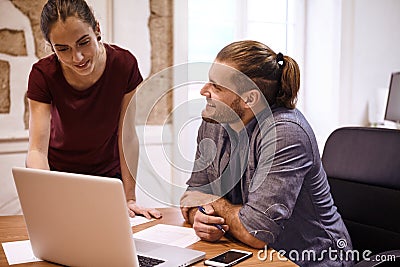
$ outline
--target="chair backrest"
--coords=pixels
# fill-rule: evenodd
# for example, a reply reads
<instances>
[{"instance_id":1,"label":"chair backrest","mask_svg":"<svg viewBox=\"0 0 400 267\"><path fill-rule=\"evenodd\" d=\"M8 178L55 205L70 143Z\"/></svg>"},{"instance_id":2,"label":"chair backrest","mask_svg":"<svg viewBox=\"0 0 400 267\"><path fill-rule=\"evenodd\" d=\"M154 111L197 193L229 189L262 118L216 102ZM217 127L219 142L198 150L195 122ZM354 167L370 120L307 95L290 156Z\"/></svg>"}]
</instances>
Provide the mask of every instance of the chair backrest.
<instances>
[{"instance_id":1,"label":"chair backrest","mask_svg":"<svg viewBox=\"0 0 400 267\"><path fill-rule=\"evenodd\" d=\"M331 187L331 192L337 207L344 220L352 240L354 248L360 251L369 250L374 253L400 248L400 131L393 129L358 127L344 127L336 130L330 135L325 145L322 157L322 161Z\"/></svg>"}]
</instances>

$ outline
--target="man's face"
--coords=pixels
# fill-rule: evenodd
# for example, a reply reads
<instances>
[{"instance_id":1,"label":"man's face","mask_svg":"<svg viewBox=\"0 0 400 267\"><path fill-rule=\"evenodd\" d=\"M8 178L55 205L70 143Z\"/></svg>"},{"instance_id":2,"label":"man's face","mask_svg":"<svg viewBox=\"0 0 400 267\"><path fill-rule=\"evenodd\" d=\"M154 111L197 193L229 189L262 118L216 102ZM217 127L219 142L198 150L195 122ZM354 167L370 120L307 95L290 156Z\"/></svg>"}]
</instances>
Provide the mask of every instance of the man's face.
<instances>
[{"instance_id":1,"label":"man's face","mask_svg":"<svg viewBox=\"0 0 400 267\"><path fill-rule=\"evenodd\" d=\"M216 62L212 66L209 72L209 82L202 87L200 94L206 97L207 103L206 107L202 112L202 116L205 121L215 123L232 123L240 121L244 114L244 110L241 104L243 101L237 93L237 89L234 83L233 75L235 75L235 71L230 67Z\"/></svg>"}]
</instances>

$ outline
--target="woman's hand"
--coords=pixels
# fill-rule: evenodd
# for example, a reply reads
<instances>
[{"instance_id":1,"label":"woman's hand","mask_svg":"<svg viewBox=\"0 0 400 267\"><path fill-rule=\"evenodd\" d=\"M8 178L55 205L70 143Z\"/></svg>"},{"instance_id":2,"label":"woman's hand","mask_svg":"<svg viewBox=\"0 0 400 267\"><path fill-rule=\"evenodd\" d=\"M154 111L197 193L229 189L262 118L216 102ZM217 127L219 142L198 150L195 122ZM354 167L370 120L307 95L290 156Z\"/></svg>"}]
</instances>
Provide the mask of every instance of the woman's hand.
<instances>
[{"instance_id":1,"label":"woman's hand","mask_svg":"<svg viewBox=\"0 0 400 267\"><path fill-rule=\"evenodd\" d=\"M162 216L161 212L153 208L145 208L138 205L136 203L134 200L128 200L127 203L128 210L130 218L131 217L136 217L134 216L138 214L142 215L148 219L155 218L157 219L162 217Z\"/></svg>"}]
</instances>

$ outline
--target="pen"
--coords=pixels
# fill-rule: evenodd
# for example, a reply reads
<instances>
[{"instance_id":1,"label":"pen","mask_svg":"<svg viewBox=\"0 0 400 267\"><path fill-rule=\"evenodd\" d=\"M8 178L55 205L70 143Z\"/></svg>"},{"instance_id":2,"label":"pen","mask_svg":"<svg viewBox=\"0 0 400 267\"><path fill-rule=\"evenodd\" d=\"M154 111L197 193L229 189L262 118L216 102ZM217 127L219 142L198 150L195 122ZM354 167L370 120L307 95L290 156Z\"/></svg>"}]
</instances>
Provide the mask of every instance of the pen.
<instances>
[{"instance_id":1,"label":"pen","mask_svg":"<svg viewBox=\"0 0 400 267\"><path fill-rule=\"evenodd\" d=\"M223 232L225 235L225 231L226 232L220 224L213 224L213 225ZM208 215L205 210L202 206L198 206L198 210L202 213L206 215Z\"/></svg>"}]
</instances>

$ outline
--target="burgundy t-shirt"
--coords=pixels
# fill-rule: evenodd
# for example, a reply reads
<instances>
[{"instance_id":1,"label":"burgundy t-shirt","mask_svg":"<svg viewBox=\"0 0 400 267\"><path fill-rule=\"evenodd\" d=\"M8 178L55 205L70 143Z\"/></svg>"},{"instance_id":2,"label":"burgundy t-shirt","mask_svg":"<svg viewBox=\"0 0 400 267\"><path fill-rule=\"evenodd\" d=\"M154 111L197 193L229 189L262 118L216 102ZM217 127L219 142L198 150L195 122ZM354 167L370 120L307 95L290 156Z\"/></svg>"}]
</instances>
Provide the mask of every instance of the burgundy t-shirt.
<instances>
[{"instance_id":1,"label":"burgundy t-shirt","mask_svg":"<svg viewBox=\"0 0 400 267\"><path fill-rule=\"evenodd\" d=\"M61 66L54 54L40 60L33 65L29 78L27 96L30 99L41 102L51 104L51 129L48 156L49 164L52 170L107 176L114 176L120 172L120 166L118 148L118 126L122 101L125 94L135 89L143 80L139 70L136 58L128 51L113 45L104 44L107 55L106 66L104 72L98 81L88 89L81 91L75 89L69 85L63 75Z\"/></svg>"}]
</instances>

